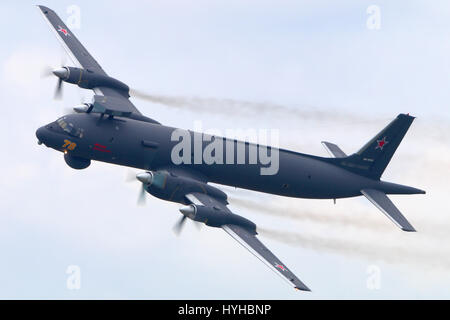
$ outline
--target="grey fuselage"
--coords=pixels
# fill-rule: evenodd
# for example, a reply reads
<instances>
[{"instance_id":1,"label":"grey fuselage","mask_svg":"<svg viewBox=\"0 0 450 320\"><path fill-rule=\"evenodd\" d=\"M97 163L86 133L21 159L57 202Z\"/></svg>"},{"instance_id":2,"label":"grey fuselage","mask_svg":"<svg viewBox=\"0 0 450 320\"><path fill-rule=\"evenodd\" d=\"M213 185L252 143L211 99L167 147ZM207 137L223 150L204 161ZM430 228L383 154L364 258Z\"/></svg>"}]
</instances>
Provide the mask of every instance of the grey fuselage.
<instances>
[{"instance_id":1,"label":"grey fuselage","mask_svg":"<svg viewBox=\"0 0 450 320\"><path fill-rule=\"evenodd\" d=\"M233 164L217 164L196 163L175 165L172 160L172 150L179 141L172 141L172 132L179 129L159 124L119 117L109 118L94 114L81 113L66 115L64 119L83 131L82 138L73 136L62 130L55 121L38 129L36 133L39 140L49 147L67 153L76 158L95 160L125 166L154 171L169 168L173 170L181 169L185 172L191 172L209 182L289 197L327 199L350 197L361 195L360 189L371 188L383 190L387 193L397 193L397 185L361 176L344 169L329 162L329 158L324 158L281 149L278 149L279 170L274 175L261 175L261 168L268 167L259 163L253 164L248 163L238 164L236 160ZM223 151L226 158L226 143L235 144L244 144L246 159L249 159L249 149L258 145L219 137L214 139L223 139ZM193 137L194 133L190 131L182 131ZM75 145L70 151L67 142ZM208 143L204 142L201 147L203 151Z\"/></svg>"}]
</instances>

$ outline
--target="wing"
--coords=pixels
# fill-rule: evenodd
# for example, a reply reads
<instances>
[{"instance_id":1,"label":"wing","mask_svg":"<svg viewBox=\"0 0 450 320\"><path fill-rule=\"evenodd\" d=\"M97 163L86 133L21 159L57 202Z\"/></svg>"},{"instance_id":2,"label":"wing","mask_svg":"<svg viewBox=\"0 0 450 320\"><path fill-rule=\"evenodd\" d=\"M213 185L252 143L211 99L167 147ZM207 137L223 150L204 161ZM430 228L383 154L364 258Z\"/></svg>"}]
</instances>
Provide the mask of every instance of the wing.
<instances>
[{"instance_id":1,"label":"wing","mask_svg":"<svg viewBox=\"0 0 450 320\"><path fill-rule=\"evenodd\" d=\"M107 76L107 74L66 25L54 11L44 6L38 6L40 11L62 45L75 65L80 68L87 70L89 72L93 72L100 75ZM119 101L121 105L121 109L138 115L142 115L137 108L130 102L128 93L108 87L95 87L93 89L96 95L104 96L114 98L110 100Z\"/></svg>"},{"instance_id":2,"label":"wing","mask_svg":"<svg viewBox=\"0 0 450 320\"><path fill-rule=\"evenodd\" d=\"M221 227L238 242L278 275L296 289L306 291L310 291L310 289L302 282L257 238L255 234L251 233L245 229L235 225L225 225ZM227 206L226 200L220 200L203 193L192 193L185 195L191 204L201 205L213 207L218 207L221 209L231 213Z\"/></svg>"}]
</instances>

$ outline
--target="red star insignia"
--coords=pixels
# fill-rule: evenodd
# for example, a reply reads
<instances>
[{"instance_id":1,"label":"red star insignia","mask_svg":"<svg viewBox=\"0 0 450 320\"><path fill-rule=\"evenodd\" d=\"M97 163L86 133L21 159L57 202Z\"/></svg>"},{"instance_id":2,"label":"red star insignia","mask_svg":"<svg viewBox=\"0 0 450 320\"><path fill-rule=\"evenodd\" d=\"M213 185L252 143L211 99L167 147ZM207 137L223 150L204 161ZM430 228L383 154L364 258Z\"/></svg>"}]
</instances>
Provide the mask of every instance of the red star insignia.
<instances>
[{"instance_id":1,"label":"red star insignia","mask_svg":"<svg viewBox=\"0 0 450 320\"><path fill-rule=\"evenodd\" d=\"M384 138L380 140L377 140L377 145L375 149L378 149L383 150L383 148L388 142L387 140L386 142L386 137L382 137Z\"/></svg>"},{"instance_id":2,"label":"red star insignia","mask_svg":"<svg viewBox=\"0 0 450 320\"><path fill-rule=\"evenodd\" d=\"M286 271L286 269L283 265L277 264L275 264L275 267L281 269L282 271Z\"/></svg>"},{"instance_id":3,"label":"red star insignia","mask_svg":"<svg viewBox=\"0 0 450 320\"><path fill-rule=\"evenodd\" d=\"M70 34L68 33L67 29L64 28L60 26L58 26L58 31L63 33L65 36L69 36Z\"/></svg>"}]
</instances>

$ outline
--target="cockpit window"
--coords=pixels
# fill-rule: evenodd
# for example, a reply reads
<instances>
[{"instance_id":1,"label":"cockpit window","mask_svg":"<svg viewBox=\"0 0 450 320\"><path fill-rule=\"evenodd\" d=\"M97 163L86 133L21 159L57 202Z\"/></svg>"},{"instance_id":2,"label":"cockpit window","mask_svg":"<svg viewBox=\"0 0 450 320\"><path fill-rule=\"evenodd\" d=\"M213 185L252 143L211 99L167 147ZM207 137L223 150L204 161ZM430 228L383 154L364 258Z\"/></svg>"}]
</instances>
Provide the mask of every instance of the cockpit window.
<instances>
[{"instance_id":1,"label":"cockpit window","mask_svg":"<svg viewBox=\"0 0 450 320\"><path fill-rule=\"evenodd\" d=\"M82 128L78 128L76 127L71 123L66 121L66 117L62 117L56 121L60 128L70 135L75 137L82 138L84 134L84 130Z\"/></svg>"}]
</instances>

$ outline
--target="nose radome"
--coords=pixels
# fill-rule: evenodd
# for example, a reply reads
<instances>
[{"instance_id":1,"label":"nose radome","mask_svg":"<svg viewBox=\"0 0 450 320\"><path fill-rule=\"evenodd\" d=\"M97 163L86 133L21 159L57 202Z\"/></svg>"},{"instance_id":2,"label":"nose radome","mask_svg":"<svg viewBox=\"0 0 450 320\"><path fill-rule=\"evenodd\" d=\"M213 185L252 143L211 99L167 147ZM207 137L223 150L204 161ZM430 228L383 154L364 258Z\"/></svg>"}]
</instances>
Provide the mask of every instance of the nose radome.
<instances>
[{"instance_id":1,"label":"nose radome","mask_svg":"<svg viewBox=\"0 0 450 320\"><path fill-rule=\"evenodd\" d=\"M36 136L38 140L39 143L45 142L45 134L46 128L44 127L40 127L36 132Z\"/></svg>"}]
</instances>

